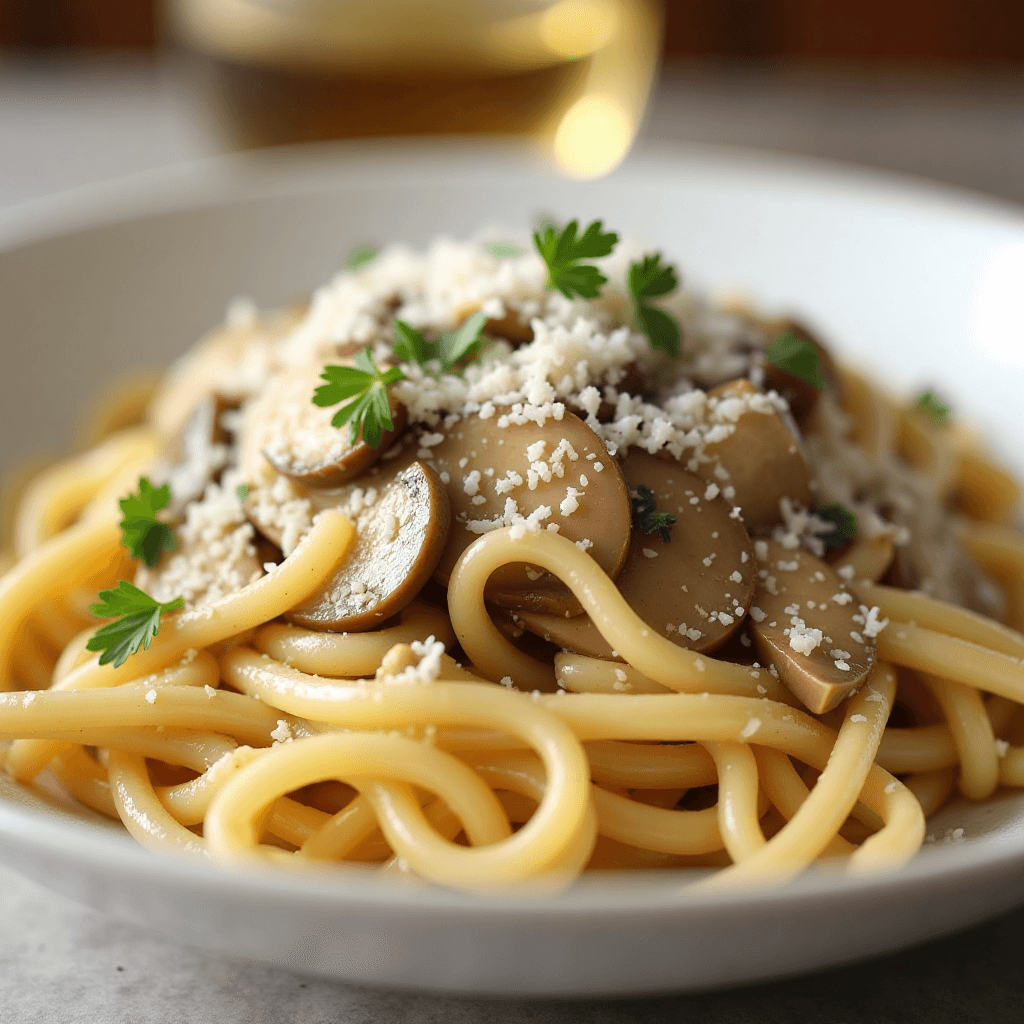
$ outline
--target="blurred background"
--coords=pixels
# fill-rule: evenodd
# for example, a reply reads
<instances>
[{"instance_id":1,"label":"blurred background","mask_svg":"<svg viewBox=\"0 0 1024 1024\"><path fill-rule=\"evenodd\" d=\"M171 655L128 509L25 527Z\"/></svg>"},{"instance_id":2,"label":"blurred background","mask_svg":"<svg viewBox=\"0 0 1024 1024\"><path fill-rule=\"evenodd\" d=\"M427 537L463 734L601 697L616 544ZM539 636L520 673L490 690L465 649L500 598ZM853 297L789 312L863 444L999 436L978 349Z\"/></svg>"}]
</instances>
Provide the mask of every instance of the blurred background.
<instances>
[{"instance_id":1,"label":"blurred background","mask_svg":"<svg viewBox=\"0 0 1024 1024\"><path fill-rule=\"evenodd\" d=\"M828 157L930 177L1024 204L1024 0L601 0L0 0L0 206L92 181L218 152L324 139L414 134L514 133L570 175L595 176L615 166L635 140L716 143Z\"/></svg>"}]
</instances>

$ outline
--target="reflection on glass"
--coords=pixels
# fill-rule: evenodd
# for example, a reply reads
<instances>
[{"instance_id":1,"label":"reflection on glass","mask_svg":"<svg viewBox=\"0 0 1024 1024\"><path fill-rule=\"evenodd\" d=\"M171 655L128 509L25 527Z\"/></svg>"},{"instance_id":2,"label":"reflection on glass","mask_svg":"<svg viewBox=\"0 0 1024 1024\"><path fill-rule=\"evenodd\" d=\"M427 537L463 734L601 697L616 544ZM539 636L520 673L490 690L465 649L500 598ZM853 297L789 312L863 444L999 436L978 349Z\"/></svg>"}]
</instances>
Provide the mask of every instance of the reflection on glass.
<instances>
[{"instance_id":1,"label":"reflection on glass","mask_svg":"<svg viewBox=\"0 0 1024 1024\"><path fill-rule=\"evenodd\" d=\"M166 0L169 30L193 49L211 58L220 106L237 145L249 147L340 138L417 134L511 134L530 136L569 175L589 178L608 172L626 155L640 122L656 62L660 25L660 0Z\"/></svg>"}]
</instances>

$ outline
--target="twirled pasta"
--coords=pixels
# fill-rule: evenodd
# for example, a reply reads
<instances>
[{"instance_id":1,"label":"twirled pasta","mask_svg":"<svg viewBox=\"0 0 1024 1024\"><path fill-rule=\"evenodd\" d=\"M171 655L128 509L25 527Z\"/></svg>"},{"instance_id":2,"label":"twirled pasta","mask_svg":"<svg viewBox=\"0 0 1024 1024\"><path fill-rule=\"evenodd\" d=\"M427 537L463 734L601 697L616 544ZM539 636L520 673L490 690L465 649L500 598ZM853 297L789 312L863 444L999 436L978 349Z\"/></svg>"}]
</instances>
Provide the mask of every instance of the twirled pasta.
<instances>
[{"instance_id":1,"label":"twirled pasta","mask_svg":"<svg viewBox=\"0 0 1024 1024\"><path fill-rule=\"evenodd\" d=\"M891 533L860 537L841 554L855 597L890 621L877 637L877 662L852 696L820 715L810 714L774 669L723 648L719 656L688 649L647 624L587 547L555 531L495 524L461 551L441 598L427 587L377 628L332 633L282 620L325 586L356 546L360 501L318 511L293 549L242 587L165 619L152 644L115 669L85 649L95 626L87 610L92 596L130 571L116 524L116 502L164 449L166 438L147 426L130 426L36 477L22 498L13 540L16 561L0 582L0 736L6 742L5 768L25 783L47 770L84 806L120 820L138 841L158 851L244 866L265 861L299 870L344 862L415 874L433 883L477 891L559 888L588 868L697 868L695 883L713 887L783 880L825 858L839 859L847 873L896 868L913 856L925 838L926 820L956 789L967 799L984 800L1000 786L1024 786L1024 635L1024 540L1004 522L1016 493L1007 477L959 439L925 431L861 378L846 374L846 410L862 457L885 460L895 450L935 491L963 497L957 535L1003 591L1006 624L934 597L882 583L895 553ZM565 586L560 607L586 613L612 657L567 650L541 656L519 640L510 617L495 610L492 581L525 563ZM176 423L188 378L180 373L156 420Z\"/></svg>"}]
</instances>

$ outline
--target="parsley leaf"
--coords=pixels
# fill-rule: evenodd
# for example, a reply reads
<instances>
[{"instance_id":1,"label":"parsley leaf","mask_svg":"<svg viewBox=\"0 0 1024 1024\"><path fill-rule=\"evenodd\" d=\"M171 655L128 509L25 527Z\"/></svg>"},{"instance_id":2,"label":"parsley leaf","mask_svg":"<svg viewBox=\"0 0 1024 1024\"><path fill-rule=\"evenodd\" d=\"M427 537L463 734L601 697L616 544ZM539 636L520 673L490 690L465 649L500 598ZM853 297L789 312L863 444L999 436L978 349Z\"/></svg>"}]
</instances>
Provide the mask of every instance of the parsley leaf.
<instances>
[{"instance_id":1,"label":"parsley leaf","mask_svg":"<svg viewBox=\"0 0 1024 1024\"><path fill-rule=\"evenodd\" d=\"M381 373L374 362L370 348L356 355L354 367L327 365L320 377L328 383L316 387L312 401L318 407L328 407L342 402L346 402L332 419L332 425L338 428L347 422L350 428L350 443L354 444L361 429L364 441L374 449L380 445L384 429L390 430L394 428L386 387L406 377L399 368L393 368Z\"/></svg>"},{"instance_id":2,"label":"parsley leaf","mask_svg":"<svg viewBox=\"0 0 1024 1024\"><path fill-rule=\"evenodd\" d=\"M155 567L163 551L172 551L176 547L172 526L156 519L156 513L166 507L170 500L170 487L167 483L155 489L146 477L139 477L139 491L119 501L123 517L119 525L122 531L122 542L133 558L142 558L147 567Z\"/></svg>"},{"instance_id":3,"label":"parsley leaf","mask_svg":"<svg viewBox=\"0 0 1024 1024\"><path fill-rule=\"evenodd\" d=\"M828 550L842 547L856 536L857 530L857 519L854 513L841 504L832 504L814 510L814 515L821 519L833 524L833 529L816 534Z\"/></svg>"},{"instance_id":4,"label":"parsley leaf","mask_svg":"<svg viewBox=\"0 0 1024 1024\"><path fill-rule=\"evenodd\" d=\"M443 333L438 340L441 364L444 369L449 369L462 359L474 352L482 342L481 331L488 318L481 310L473 315L457 330Z\"/></svg>"},{"instance_id":5,"label":"parsley leaf","mask_svg":"<svg viewBox=\"0 0 1024 1024\"><path fill-rule=\"evenodd\" d=\"M678 287L678 277L674 265L661 262L661 254L655 253L643 257L640 261L631 263L628 276L628 288L632 297L635 316L640 330L648 339L652 347L674 356L680 355L680 326L673 316L649 303L649 299L668 295Z\"/></svg>"},{"instance_id":6,"label":"parsley leaf","mask_svg":"<svg viewBox=\"0 0 1024 1024\"><path fill-rule=\"evenodd\" d=\"M249 491L249 486L243 483L237 486L236 491L236 495L239 501L243 502L247 499Z\"/></svg>"},{"instance_id":7,"label":"parsley leaf","mask_svg":"<svg viewBox=\"0 0 1024 1024\"><path fill-rule=\"evenodd\" d=\"M349 252L344 265L346 271L353 272L358 270L372 262L378 256L378 250L373 246L367 243L361 243L354 246Z\"/></svg>"},{"instance_id":8,"label":"parsley leaf","mask_svg":"<svg viewBox=\"0 0 1024 1024\"><path fill-rule=\"evenodd\" d=\"M494 241L485 244L484 248L490 255L497 259L501 259L514 258L523 255L523 250L519 247L511 243L502 241Z\"/></svg>"},{"instance_id":9,"label":"parsley leaf","mask_svg":"<svg viewBox=\"0 0 1024 1024\"><path fill-rule=\"evenodd\" d=\"M424 366L429 360L439 358L436 344L428 341L421 332L412 327L403 320L394 319L394 328L396 340L392 347L393 354L402 362L413 363Z\"/></svg>"},{"instance_id":10,"label":"parsley leaf","mask_svg":"<svg viewBox=\"0 0 1024 1024\"><path fill-rule=\"evenodd\" d=\"M827 382L821 372L819 352L814 343L808 339L799 337L790 330L779 335L765 350L766 360L778 369L820 390L827 386Z\"/></svg>"},{"instance_id":11,"label":"parsley leaf","mask_svg":"<svg viewBox=\"0 0 1024 1024\"><path fill-rule=\"evenodd\" d=\"M161 603L127 581L121 579L115 589L105 590L99 593L100 602L90 605L90 613L98 617L117 617L113 621L100 628L86 644L86 650L103 652L99 660L100 666L112 662L115 668L119 667L142 646L147 650L153 637L158 633L162 612L178 610L183 606L183 598L179 597L169 602Z\"/></svg>"},{"instance_id":12,"label":"parsley leaf","mask_svg":"<svg viewBox=\"0 0 1024 1024\"><path fill-rule=\"evenodd\" d=\"M595 267L581 261L609 255L620 238L615 232L602 232L602 221L594 220L578 238L578 222L574 219L561 231L553 224L546 224L533 234L534 245L548 267L547 287L557 289L568 299L576 297L597 298L607 278Z\"/></svg>"},{"instance_id":13,"label":"parsley leaf","mask_svg":"<svg viewBox=\"0 0 1024 1024\"><path fill-rule=\"evenodd\" d=\"M657 532L665 544L670 541L670 528L676 523L676 515L669 513L656 513L656 499L650 488L645 485L639 485L636 489L636 497L631 497L634 527L640 530L645 535Z\"/></svg>"},{"instance_id":14,"label":"parsley leaf","mask_svg":"<svg viewBox=\"0 0 1024 1024\"><path fill-rule=\"evenodd\" d=\"M458 330L443 333L434 341L427 340L422 333L403 321L395 320L394 324L397 340L393 347L393 352L402 362L418 364L422 366L433 360L439 361L442 371L449 370L462 359L475 353L483 341L481 331L488 318L484 312L480 311L470 317Z\"/></svg>"},{"instance_id":15,"label":"parsley leaf","mask_svg":"<svg viewBox=\"0 0 1024 1024\"><path fill-rule=\"evenodd\" d=\"M928 416L932 421L941 426L947 426L951 420L951 411L949 407L935 396L932 391L925 391L914 401L914 408Z\"/></svg>"}]
</instances>

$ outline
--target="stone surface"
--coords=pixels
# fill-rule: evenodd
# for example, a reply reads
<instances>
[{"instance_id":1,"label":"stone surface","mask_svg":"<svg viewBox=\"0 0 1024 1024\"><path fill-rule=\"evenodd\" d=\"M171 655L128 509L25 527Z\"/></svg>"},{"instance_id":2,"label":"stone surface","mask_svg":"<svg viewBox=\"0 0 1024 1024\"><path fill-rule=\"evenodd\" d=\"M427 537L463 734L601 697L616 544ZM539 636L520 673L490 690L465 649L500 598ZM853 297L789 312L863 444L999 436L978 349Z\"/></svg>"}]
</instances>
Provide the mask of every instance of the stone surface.
<instances>
[{"instance_id":1,"label":"stone surface","mask_svg":"<svg viewBox=\"0 0 1024 1024\"><path fill-rule=\"evenodd\" d=\"M1019 967L1024 947L1024 907L961 934L879 960L805 977L728 991L642 999L581 1001L479 999L378 991L300 975L263 965L241 963L175 945L147 931L101 916L0 867L0 1020L20 1024L283 1024L545 1024L670 1024L691 1021L703 1024L881 1024L1019 1024L1024 1003L1024 976Z\"/></svg>"}]
</instances>

